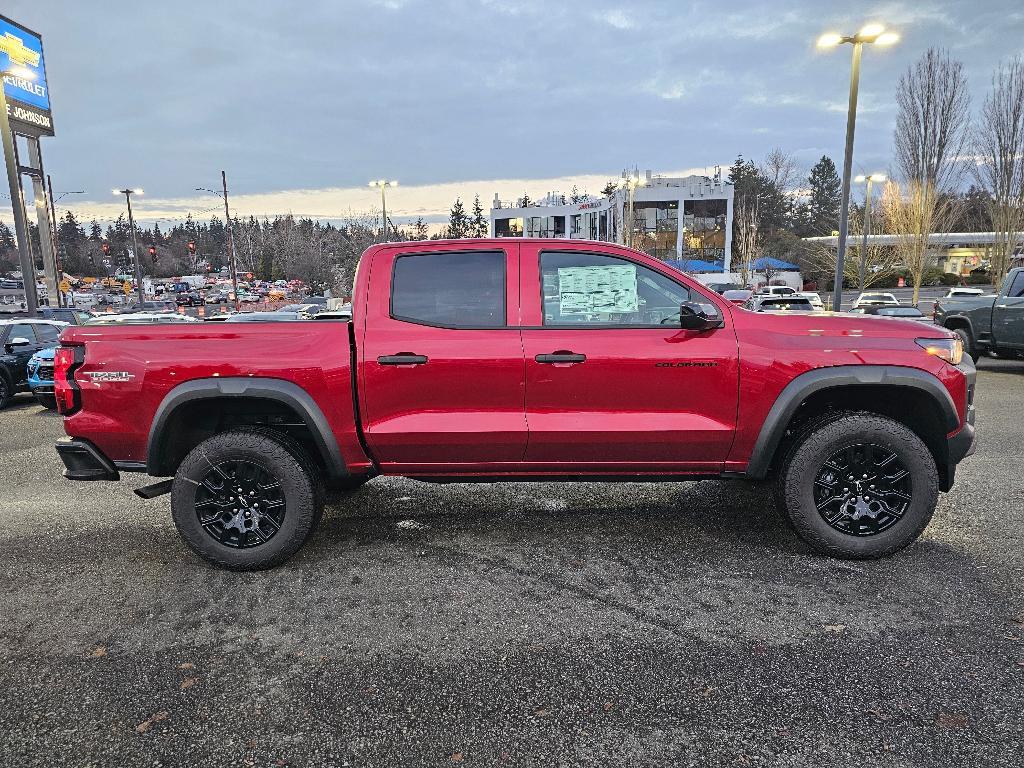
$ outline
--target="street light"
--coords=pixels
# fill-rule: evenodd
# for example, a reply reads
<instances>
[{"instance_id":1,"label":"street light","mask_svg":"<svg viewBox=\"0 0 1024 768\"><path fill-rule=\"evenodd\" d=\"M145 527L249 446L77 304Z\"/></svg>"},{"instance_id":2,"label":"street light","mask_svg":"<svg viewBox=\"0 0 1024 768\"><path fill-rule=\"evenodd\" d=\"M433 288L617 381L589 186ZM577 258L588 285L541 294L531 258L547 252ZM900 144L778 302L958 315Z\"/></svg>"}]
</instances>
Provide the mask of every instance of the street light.
<instances>
[{"instance_id":1,"label":"street light","mask_svg":"<svg viewBox=\"0 0 1024 768\"><path fill-rule=\"evenodd\" d=\"M236 261L236 251L233 240L233 229L231 223L228 200L228 192L226 182L226 172L222 170L222 193L206 188L194 188L198 191L204 191L222 197L225 209L227 234L226 248L228 252L228 260L232 283L235 308L236 313L241 310L238 294L237 268Z\"/></svg>"},{"instance_id":2,"label":"street light","mask_svg":"<svg viewBox=\"0 0 1024 768\"><path fill-rule=\"evenodd\" d=\"M129 219L129 224L132 236L134 268L138 301L138 311L143 311L144 305L144 294L143 279L140 256L139 252L131 202L131 195L143 195L143 189L139 188L126 188L122 189L111 189L114 195L124 195L126 199Z\"/></svg>"},{"instance_id":3,"label":"street light","mask_svg":"<svg viewBox=\"0 0 1024 768\"><path fill-rule=\"evenodd\" d=\"M9 185L9 189L23 281L25 292L25 307L30 315L35 315L38 309L38 298L36 292L36 267L31 254L28 227L25 214L24 201L20 172L16 160L14 138L8 114L8 107L3 80L8 76L31 80L36 78L35 72L26 67L14 66L0 72L0 133Z\"/></svg>"},{"instance_id":4,"label":"street light","mask_svg":"<svg viewBox=\"0 0 1024 768\"><path fill-rule=\"evenodd\" d=\"M896 42L899 38L895 32L887 32L882 24L869 24L853 35L843 35L836 33L825 33L817 41L818 48L829 48L848 43L853 46L853 50L846 137L840 223L837 257L832 307L834 311L841 311L843 274L849 219L849 205L853 150L862 48L864 44L888 45Z\"/></svg>"},{"instance_id":5,"label":"street light","mask_svg":"<svg viewBox=\"0 0 1024 768\"><path fill-rule=\"evenodd\" d=\"M865 286L867 250L867 240L870 228L871 202L872 186L873 182L884 182L888 177L880 172L866 175L859 175L853 180L858 183L866 183L866 190L864 216L864 221L862 229L862 244L859 261L859 287L862 292Z\"/></svg>"},{"instance_id":6,"label":"street light","mask_svg":"<svg viewBox=\"0 0 1024 768\"><path fill-rule=\"evenodd\" d=\"M390 180L381 179L377 180L372 180L368 183L368 187L375 188L379 187L381 192L382 214L382 234L384 242L388 242L388 238L386 204L386 199L385 190L389 187L397 187L399 183L397 180Z\"/></svg>"},{"instance_id":7,"label":"street light","mask_svg":"<svg viewBox=\"0 0 1024 768\"><path fill-rule=\"evenodd\" d=\"M629 247L633 248L635 227L634 212L635 191L637 187L641 187L646 185L646 179L642 178L636 170L631 177L624 170L620 186L626 188L628 195L628 227L627 231L628 237L628 242L624 243Z\"/></svg>"}]
</instances>

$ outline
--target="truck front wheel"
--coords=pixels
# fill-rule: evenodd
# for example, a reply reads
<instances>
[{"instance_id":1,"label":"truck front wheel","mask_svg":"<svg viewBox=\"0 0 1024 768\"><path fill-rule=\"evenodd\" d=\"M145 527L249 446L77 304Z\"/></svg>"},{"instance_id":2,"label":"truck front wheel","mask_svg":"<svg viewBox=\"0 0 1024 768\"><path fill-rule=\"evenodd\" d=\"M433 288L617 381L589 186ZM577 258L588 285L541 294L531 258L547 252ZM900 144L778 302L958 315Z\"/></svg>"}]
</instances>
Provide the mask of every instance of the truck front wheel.
<instances>
[{"instance_id":1,"label":"truck front wheel","mask_svg":"<svg viewBox=\"0 0 1024 768\"><path fill-rule=\"evenodd\" d=\"M968 355L976 364L980 356L980 354L970 332L965 328L959 327L952 330L960 339L963 345L964 354Z\"/></svg>"},{"instance_id":2,"label":"truck front wheel","mask_svg":"<svg viewBox=\"0 0 1024 768\"><path fill-rule=\"evenodd\" d=\"M274 567L289 559L306 541L319 520L323 500L318 476L287 436L276 436L268 430L238 429L216 435L199 444L181 463L174 478L171 495L172 516L180 535L195 552L212 564L234 570L258 570Z\"/></svg>"},{"instance_id":3,"label":"truck front wheel","mask_svg":"<svg viewBox=\"0 0 1024 768\"><path fill-rule=\"evenodd\" d=\"M818 552L845 559L869 559L890 555L916 540L930 521L937 503L939 482L935 461L927 447L915 433L899 422L870 413L846 413L810 431L788 451L780 469L778 495L785 507L784 511L798 535Z\"/></svg>"}]
</instances>

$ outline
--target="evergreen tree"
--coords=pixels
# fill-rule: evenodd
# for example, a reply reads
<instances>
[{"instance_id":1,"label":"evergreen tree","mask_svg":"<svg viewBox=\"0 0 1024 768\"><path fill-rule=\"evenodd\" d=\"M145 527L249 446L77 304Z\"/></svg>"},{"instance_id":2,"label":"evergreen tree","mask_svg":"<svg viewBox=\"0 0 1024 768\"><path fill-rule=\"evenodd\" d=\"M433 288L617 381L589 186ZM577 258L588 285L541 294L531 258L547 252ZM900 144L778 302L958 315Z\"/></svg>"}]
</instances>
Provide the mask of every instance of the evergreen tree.
<instances>
[{"instance_id":1,"label":"evergreen tree","mask_svg":"<svg viewBox=\"0 0 1024 768\"><path fill-rule=\"evenodd\" d=\"M457 198L451 209L449 224L447 230L447 238L456 239L466 238L469 234L470 221L465 212L463 204L460 198Z\"/></svg>"},{"instance_id":2,"label":"evergreen tree","mask_svg":"<svg viewBox=\"0 0 1024 768\"><path fill-rule=\"evenodd\" d=\"M812 167L808 180L810 190L808 199L801 209L799 219L799 235L808 236L829 235L839 227L841 200L841 181L834 163L828 156L824 156Z\"/></svg>"},{"instance_id":3,"label":"evergreen tree","mask_svg":"<svg viewBox=\"0 0 1024 768\"><path fill-rule=\"evenodd\" d=\"M101 227L97 221L93 219L90 225L90 233L89 238L95 242L100 242L103 236L103 232Z\"/></svg>"},{"instance_id":4,"label":"evergreen tree","mask_svg":"<svg viewBox=\"0 0 1024 768\"><path fill-rule=\"evenodd\" d=\"M484 211L480 202L479 195L475 195L472 211L472 218L470 224L470 237L479 238L483 238L487 237L488 231L488 220L484 215Z\"/></svg>"},{"instance_id":5,"label":"evergreen tree","mask_svg":"<svg viewBox=\"0 0 1024 768\"><path fill-rule=\"evenodd\" d=\"M427 240L429 235L428 227L421 217L419 217L414 224L413 231L413 240Z\"/></svg>"},{"instance_id":6,"label":"evergreen tree","mask_svg":"<svg viewBox=\"0 0 1024 768\"><path fill-rule=\"evenodd\" d=\"M580 193L576 185L573 185L570 193L569 200L571 203L576 204L584 201L586 197L585 193Z\"/></svg>"},{"instance_id":7,"label":"evergreen tree","mask_svg":"<svg viewBox=\"0 0 1024 768\"><path fill-rule=\"evenodd\" d=\"M618 183L614 180L609 180L601 190L601 194L606 197L612 195L618 188Z\"/></svg>"}]
</instances>

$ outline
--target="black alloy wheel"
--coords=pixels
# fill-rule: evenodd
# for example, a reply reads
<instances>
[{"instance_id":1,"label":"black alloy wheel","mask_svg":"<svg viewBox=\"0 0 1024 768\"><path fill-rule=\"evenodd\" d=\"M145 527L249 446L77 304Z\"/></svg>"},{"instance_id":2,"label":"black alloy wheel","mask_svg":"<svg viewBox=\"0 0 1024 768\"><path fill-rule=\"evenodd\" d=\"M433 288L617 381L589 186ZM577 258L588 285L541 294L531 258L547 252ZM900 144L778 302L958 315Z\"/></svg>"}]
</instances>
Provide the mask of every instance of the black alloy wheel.
<instances>
[{"instance_id":1,"label":"black alloy wheel","mask_svg":"<svg viewBox=\"0 0 1024 768\"><path fill-rule=\"evenodd\" d=\"M912 502L912 482L910 473L894 451L869 443L854 443L832 453L821 466L814 479L814 502L818 512L829 526L845 534L861 537L874 536L888 529L900 520Z\"/></svg>"},{"instance_id":2,"label":"black alloy wheel","mask_svg":"<svg viewBox=\"0 0 1024 768\"><path fill-rule=\"evenodd\" d=\"M246 460L226 460L211 465L196 489L194 506L200 524L207 534L223 545L242 549L259 546L270 540L283 526L287 508L280 480L265 468L254 462Z\"/></svg>"}]
</instances>

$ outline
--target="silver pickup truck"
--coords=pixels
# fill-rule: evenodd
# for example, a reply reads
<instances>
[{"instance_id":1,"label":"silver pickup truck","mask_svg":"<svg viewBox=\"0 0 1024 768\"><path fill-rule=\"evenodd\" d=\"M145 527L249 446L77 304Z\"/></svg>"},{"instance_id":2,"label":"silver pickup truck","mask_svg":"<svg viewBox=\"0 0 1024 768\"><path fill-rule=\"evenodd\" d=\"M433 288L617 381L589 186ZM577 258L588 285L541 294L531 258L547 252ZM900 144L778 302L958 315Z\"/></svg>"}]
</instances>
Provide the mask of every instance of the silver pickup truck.
<instances>
[{"instance_id":1,"label":"silver pickup truck","mask_svg":"<svg viewBox=\"0 0 1024 768\"><path fill-rule=\"evenodd\" d=\"M935 304L934 322L957 333L962 339L965 352L976 361L985 352L995 352L1004 356L1024 356L1024 268L1016 268L1009 271L998 294L941 299Z\"/></svg>"}]
</instances>

